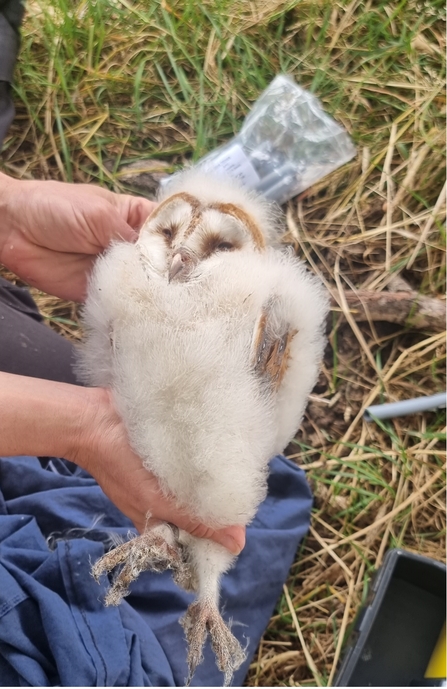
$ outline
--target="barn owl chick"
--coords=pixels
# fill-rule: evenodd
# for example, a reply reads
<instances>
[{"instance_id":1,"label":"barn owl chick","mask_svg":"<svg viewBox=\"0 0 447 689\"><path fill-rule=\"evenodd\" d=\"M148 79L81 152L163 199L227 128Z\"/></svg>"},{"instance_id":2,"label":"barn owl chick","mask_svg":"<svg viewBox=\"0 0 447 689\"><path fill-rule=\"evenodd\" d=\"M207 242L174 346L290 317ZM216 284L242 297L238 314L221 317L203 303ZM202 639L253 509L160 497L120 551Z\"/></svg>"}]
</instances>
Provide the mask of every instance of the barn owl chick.
<instances>
[{"instance_id":1,"label":"barn owl chick","mask_svg":"<svg viewBox=\"0 0 447 689\"><path fill-rule=\"evenodd\" d=\"M193 169L168 186L160 204L144 225L136 244L115 243L95 265L84 315L86 341L82 351L83 378L91 384L111 387L131 443L146 468L158 477L162 490L176 497L178 504L202 522L216 529L235 524L248 525L265 495L269 458L282 451L298 429L308 396L315 382L324 345L323 325L327 311L327 299L319 283L296 258L271 246L276 230L275 214L268 203L225 180L208 178ZM96 577L121 565L105 603L117 604L141 571L172 569L177 583L198 594L182 621L188 643L189 682L202 657L202 650L208 632L226 685L246 654L218 612L220 576L232 565L234 558L225 548L211 541L195 538L166 524L149 520L145 533L103 556L92 569Z\"/></svg>"}]
</instances>

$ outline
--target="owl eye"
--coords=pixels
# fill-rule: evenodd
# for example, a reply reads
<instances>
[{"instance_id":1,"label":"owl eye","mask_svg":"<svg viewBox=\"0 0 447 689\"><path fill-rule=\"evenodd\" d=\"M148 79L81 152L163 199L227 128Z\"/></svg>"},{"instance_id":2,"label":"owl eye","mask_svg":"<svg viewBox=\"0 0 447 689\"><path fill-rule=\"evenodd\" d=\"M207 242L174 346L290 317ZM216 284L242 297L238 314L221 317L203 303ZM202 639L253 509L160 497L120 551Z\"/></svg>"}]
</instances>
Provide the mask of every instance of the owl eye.
<instances>
[{"instance_id":1,"label":"owl eye","mask_svg":"<svg viewBox=\"0 0 447 689\"><path fill-rule=\"evenodd\" d=\"M217 245L216 249L220 251L230 251L234 248L233 244L232 244L228 242L222 242Z\"/></svg>"},{"instance_id":2,"label":"owl eye","mask_svg":"<svg viewBox=\"0 0 447 689\"><path fill-rule=\"evenodd\" d=\"M161 232L166 238L171 239L173 234L171 229L167 228L163 228L162 230L161 228Z\"/></svg>"}]
</instances>

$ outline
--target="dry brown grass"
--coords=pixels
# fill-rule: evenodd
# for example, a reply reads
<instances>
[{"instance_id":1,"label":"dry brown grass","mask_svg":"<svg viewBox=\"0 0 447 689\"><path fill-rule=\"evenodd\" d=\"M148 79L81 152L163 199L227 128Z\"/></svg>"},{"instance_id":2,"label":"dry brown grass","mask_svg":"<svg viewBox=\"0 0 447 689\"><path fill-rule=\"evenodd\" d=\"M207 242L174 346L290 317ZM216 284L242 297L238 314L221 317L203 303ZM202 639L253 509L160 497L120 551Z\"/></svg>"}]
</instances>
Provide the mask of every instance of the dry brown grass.
<instances>
[{"instance_id":1,"label":"dry brown grass","mask_svg":"<svg viewBox=\"0 0 447 689\"><path fill-rule=\"evenodd\" d=\"M162 157L170 164L179 164L194 151L196 157L232 133L249 103L277 71L288 68L304 86L313 87L328 110L352 132L358 145L357 158L288 204L285 238L324 280L336 303L328 329L329 341L323 369L300 432L286 453L305 468L316 497L312 527L292 569L284 593L252 665L247 682L251 686L308 686L331 685L344 637L365 595L369 578L390 547L402 547L443 561L445 556L445 414L440 412L395 419L380 426L363 422L362 410L371 403L409 398L445 390L445 333L376 321L359 321L346 305L345 294L353 290L388 291L399 277L419 293L443 299L445 286L444 218L445 212L443 6L436 2L378 3L252 2L241 17L230 2L205 3L198 9L190 3L164 2L148 11L143 3L115 2L106 20L81 1L67 20L62 0L52 9L43 1L31 3L22 46L26 60L18 73L18 116L3 158L5 171L17 176L102 182L118 190L126 187L118 171L122 163ZM41 294L35 296L49 323L70 337L79 338L75 307ZM96 23L100 51L89 37L89 23Z\"/></svg>"}]
</instances>

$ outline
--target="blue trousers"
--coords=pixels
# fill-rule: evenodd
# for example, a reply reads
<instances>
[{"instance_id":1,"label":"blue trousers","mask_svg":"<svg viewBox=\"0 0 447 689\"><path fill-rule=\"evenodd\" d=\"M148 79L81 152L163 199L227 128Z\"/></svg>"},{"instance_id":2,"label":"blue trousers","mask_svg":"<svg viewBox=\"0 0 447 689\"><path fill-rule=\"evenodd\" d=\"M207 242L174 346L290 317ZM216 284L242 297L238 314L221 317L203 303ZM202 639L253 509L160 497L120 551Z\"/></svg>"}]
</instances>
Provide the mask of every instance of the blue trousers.
<instances>
[{"instance_id":1,"label":"blue trousers","mask_svg":"<svg viewBox=\"0 0 447 689\"><path fill-rule=\"evenodd\" d=\"M131 595L117 608L105 608L102 601L108 584L105 576L99 585L91 578L90 567L103 552L111 531L126 536L132 525L105 496L92 477L64 460L29 457L0 458L0 686L182 686L186 677L186 644L178 621L193 598L174 584L170 573L143 573L132 586ZM298 547L308 528L311 505L311 495L303 472L283 456L272 459L268 495L247 533L247 544L233 569L224 576L221 599L225 619L233 618L233 632L247 649L247 660L235 675L234 684L240 687L277 601ZM223 678L216 665L209 643L201 665L193 678L192 686L220 686Z\"/></svg>"}]
</instances>

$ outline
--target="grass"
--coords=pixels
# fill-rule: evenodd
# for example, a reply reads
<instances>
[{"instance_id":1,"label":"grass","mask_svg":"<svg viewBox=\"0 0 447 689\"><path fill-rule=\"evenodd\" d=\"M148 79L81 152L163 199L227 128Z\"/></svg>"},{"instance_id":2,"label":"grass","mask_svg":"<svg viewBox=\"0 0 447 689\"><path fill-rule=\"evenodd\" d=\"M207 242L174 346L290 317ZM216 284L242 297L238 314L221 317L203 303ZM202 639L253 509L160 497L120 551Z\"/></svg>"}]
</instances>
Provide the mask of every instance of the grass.
<instances>
[{"instance_id":1,"label":"grass","mask_svg":"<svg viewBox=\"0 0 447 689\"><path fill-rule=\"evenodd\" d=\"M312 528L299 553L276 611L260 645L246 682L251 686L330 686L344 638L367 591L368 581L390 547L402 547L443 561L445 554L445 413L439 412L368 424L361 417L366 405L433 393L445 389L445 334L382 322L356 323L343 300L346 291L361 289L386 292L393 278L402 277L420 294L441 298L445 291L444 126L445 122L444 3L433 0L280 2L273 0L199 2L108 0L69 2L65 0L29 0L16 79L17 116L3 151L2 169L13 176L101 183L119 192L127 188L119 168L137 160L164 161L173 169L197 158L235 133L253 101L278 72L287 71L320 98L326 110L349 130L358 148L358 157L289 203L284 237L323 279L335 299L324 366L301 429L286 453L306 470L315 495ZM76 306L34 293L49 324L72 338L80 337Z\"/></svg>"}]
</instances>

